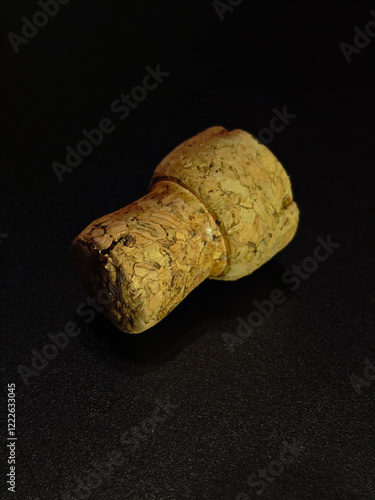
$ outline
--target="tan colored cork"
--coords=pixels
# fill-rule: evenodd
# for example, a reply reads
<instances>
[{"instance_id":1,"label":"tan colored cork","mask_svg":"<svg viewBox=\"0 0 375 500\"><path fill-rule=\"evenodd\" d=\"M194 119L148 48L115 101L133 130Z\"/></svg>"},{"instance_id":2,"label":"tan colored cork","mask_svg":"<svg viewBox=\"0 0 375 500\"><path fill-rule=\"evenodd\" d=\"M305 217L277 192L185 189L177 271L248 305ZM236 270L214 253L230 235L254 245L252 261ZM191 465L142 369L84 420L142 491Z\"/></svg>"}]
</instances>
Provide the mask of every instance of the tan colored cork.
<instances>
[{"instance_id":1,"label":"tan colored cork","mask_svg":"<svg viewBox=\"0 0 375 500\"><path fill-rule=\"evenodd\" d=\"M121 330L131 333L139 333L155 325L177 306L187 294L207 278L226 280L234 280L250 274L290 242L297 230L299 211L293 200L289 179L283 167L272 153L251 135L241 130L227 131L221 127L212 127L181 144L162 160L153 176L149 194L128 206L92 222L73 242L72 251L81 278L90 296L96 296L99 290L108 289L111 299L102 312Z\"/></svg>"}]
</instances>

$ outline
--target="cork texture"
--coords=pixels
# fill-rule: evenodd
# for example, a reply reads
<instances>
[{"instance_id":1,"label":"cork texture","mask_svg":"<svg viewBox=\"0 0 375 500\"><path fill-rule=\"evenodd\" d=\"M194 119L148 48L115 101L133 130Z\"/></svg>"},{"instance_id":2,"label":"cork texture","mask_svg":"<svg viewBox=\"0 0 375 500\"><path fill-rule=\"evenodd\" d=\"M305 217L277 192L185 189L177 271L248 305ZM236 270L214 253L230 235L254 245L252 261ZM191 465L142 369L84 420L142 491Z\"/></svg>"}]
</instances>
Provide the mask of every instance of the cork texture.
<instances>
[{"instance_id":1,"label":"cork texture","mask_svg":"<svg viewBox=\"0 0 375 500\"><path fill-rule=\"evenodd\" d=\"M156 169L151 182L149 194L128 206L94 221L73 241L72 250L79 274L89 294L94 297L100 289L108 289L112 301L104 307L104 313L120 330L131 333L139 333L155 325L177 306L187 294L207 278L233 280L250 274L284 247L294 236L298 223L298 209L293 200L289 178L281 164L271 152L251 135L241 130L227 131L221 127L213 127L182 143L166 156Z\"/></svg>"}]
</instances>

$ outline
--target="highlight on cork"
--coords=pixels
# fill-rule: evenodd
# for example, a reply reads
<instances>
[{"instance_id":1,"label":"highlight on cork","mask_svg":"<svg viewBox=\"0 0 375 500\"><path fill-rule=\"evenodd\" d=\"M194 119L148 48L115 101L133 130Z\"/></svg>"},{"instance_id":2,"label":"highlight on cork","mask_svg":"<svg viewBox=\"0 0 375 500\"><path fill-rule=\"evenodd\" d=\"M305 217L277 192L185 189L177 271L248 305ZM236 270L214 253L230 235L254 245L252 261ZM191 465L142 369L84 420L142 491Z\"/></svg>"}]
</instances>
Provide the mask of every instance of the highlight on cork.
<instances>
[{"instance_id":1,"label":"highlight on cork","mask_svg":"<svg viewBox=\"0 0 375 500\"><path fill-rule=\"evenodd\" d=\"M153 175L148 194L128 206L94 221L75 238L72 245L73 257L82 282L90 296L96 296L99 290L107 289L111 299L102 312L120 330L130 333L140 333L155 325L169 314L191 291L207 278L219 280L235 280L248 275L270 259L290 242L297 230L299 211L293 199L289 177L281 164L268 148L247 132L240 130L228 131L221 127L211 127L179 145L160 162Z\"/></svg>"}]
</instances>

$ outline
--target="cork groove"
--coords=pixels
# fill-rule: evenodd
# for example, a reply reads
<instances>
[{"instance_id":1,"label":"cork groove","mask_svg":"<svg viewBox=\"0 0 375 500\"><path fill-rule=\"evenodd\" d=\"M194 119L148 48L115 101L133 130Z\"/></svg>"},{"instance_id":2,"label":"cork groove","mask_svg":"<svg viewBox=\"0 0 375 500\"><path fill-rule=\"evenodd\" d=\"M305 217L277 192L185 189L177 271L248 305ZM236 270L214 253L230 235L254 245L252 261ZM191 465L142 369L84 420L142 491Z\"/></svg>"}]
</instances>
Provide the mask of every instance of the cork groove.
<instances>
[{"instance_id":1,"label":"cork groove","mask_svg":"<svg viewBox=\"0 0 375 500\"><path fill-rule=\"evenodd\" d=\"M221 222L218 216L215 212L199 194L177 178L172 176L158 176L153 178L150 184L150 190L159 182L167 181L168 182L175 183L182 187L188 191L199 200L199 201L205 208L210 214L213 218L223 238L225 244L226 252L226 266L220 274L214 277L224 276L230 267L231 253L231 248L228 235L224 226Z\"/></svg>"}]
</instances>

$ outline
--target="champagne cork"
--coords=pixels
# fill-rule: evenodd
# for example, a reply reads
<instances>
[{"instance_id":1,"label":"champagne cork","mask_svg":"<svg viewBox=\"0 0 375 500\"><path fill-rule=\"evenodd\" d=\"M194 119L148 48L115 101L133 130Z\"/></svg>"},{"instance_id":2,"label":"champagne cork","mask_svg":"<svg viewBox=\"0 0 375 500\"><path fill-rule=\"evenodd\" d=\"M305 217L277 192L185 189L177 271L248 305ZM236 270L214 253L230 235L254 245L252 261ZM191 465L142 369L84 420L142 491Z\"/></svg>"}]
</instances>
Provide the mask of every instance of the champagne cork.
<instances>
[{"instance_id":1,"label":"champagne cork","mask_svg":"<svg viewBox=\"0 0 375 500\"><path fill-rule=\"evenodd\" d=\"M111 299L102 312L120 330L130 333L140 333L155 325L166 316L197 286L207 278L219 280L236 280L250 274L273 256L290 242L297 230L299 211L293 200L290 182L284 168L268 148L260 143L249 133L239 130L228 131L221 127L212 127L181 144L163 159L154 172L148 194L130 205L94 221L75 238L72 247L73 256L81 279L89 295L93 297L102 289L108 290Z\"/></svg>"}]
</instances>

